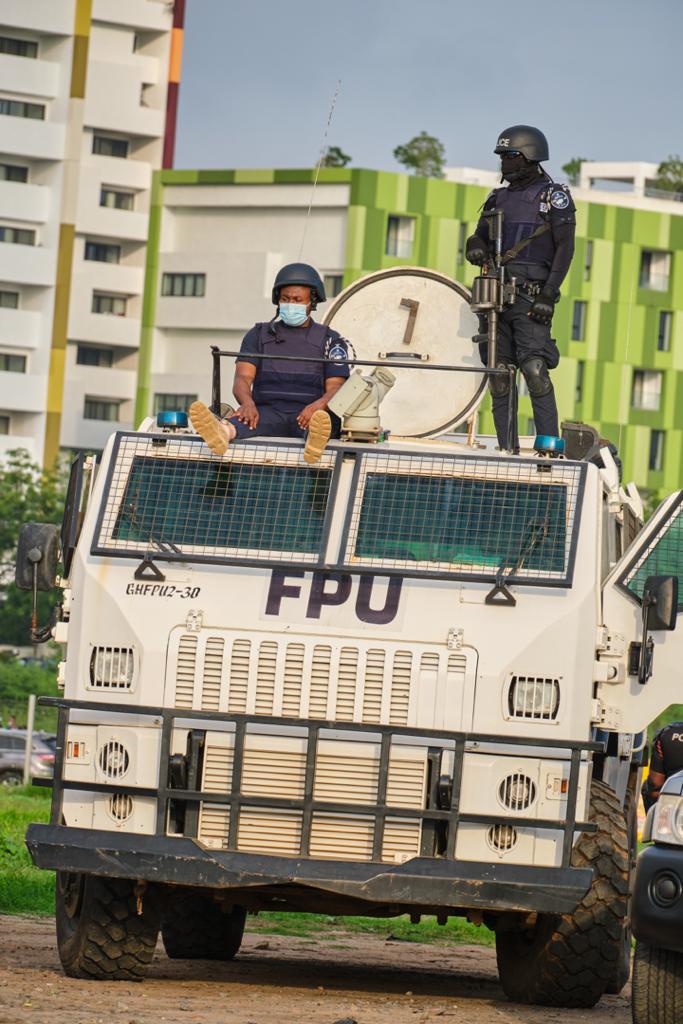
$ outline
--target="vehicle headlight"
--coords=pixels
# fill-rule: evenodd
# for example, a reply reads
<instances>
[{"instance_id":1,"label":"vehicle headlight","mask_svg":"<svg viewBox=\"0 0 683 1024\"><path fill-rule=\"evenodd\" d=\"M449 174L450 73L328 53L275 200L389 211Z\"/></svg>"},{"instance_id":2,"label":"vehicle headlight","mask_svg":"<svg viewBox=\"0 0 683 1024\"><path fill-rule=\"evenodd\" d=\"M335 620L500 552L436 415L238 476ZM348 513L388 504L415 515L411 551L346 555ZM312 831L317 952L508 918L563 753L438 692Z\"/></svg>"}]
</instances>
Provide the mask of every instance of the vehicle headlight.
<instances>
[{"instance_id":1,"label":"vehicle headlight","mask_svg":"<svg viewBox=\"0 0 683 1024\"><path fill-rule=\"evenodd\" d=\"M90 688L118 690L131 690L134 671L134 653L132 648L108 646L95 646L92 651L89 668Z\"/></svg>"},{"instance_id":2,"label":"vehicle headlight","mask_svg":"<svg viewBox=\"0 0 683 1024\"><path fill-rule=\"evenodd\" d=\"M683 845L683 796L668 794L661 794L656 804L651 836L652 841L672 844Z\"/></svg>"},{"instance_id":3,"label":"vehicle headlight","mask_svg":"<svg viewBox=\"0 0 683 1024\"><path fill-rule=\"evenodd\" d=\"M512 679L508 694L508 702L509 714L514 718L527 718L539 720L555 720L558 712L560 694L559 681L555 679L517 676Z\"/></svg>"}]
</instances>

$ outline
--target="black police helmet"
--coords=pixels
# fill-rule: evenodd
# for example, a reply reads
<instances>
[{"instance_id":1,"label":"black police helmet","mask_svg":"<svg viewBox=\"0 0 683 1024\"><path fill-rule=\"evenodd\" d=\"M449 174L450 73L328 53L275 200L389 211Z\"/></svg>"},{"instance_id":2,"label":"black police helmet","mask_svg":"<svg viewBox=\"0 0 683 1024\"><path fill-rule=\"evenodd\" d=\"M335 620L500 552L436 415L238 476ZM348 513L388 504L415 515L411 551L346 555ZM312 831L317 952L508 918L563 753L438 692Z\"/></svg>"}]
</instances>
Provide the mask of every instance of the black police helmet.
<instances>
[{"instance_id":1,"label":"black police helmet","mask_svg":"<svg viewBox=\"0 0 683 1024\"><path fill-rule=\"evenodd\" d=\"M274 305L278 306L280 289L288 285L299 285L309 287L311 291L311 306L314 310L318 303L327 301L323 281L314 267L304 263L292 263L281 268L276 275L272 291L272 301Z\"/></svg>"},{"instance_id":2,"label":"black police helmet","mask_svg":"<svg viewBox=\"0 0 683 1024\"><path fill-rule=\"evenodd\" d=\"M546 137L539 129L526 125L515 125L505 129L499 136L494 152L498 155L502 155L510 151L518 151L528 160L534 162L541 162L549 159L549 149Z\"/></svg>"}]
</instances>

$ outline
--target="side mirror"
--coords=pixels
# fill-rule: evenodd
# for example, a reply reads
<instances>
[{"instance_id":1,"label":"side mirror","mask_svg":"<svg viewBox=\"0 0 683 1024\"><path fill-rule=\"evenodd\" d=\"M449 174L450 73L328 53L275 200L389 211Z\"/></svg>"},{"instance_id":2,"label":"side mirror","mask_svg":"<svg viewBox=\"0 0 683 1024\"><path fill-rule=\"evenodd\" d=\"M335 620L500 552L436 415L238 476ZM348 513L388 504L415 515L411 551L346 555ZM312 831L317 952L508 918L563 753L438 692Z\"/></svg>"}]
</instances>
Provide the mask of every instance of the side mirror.
<instances>
[{"instance_id":1,"label":"side mirror","mask_svg":"<svg viewBox=\"0 0 683 1024\"><path fill-rule=\"evenodd\" d=\"M16 586L23 590L49 591L55 587L59 557L59 527L53 524L37 523L29 523L22 526L19 536L16 562L15 579Z\"/></svg>"},{"instance_id":2,"label":"side mirror","mask_svg":"<svg viewBox=\"0 0 683 1024\"><path fill-rule=\"evenodd\" d=\"M650 576L646 580L643 592L643 611L645 628L650 631L661 630L674 630L676 626L678 606L678 576Z\"/></svg>"}]
</instances>

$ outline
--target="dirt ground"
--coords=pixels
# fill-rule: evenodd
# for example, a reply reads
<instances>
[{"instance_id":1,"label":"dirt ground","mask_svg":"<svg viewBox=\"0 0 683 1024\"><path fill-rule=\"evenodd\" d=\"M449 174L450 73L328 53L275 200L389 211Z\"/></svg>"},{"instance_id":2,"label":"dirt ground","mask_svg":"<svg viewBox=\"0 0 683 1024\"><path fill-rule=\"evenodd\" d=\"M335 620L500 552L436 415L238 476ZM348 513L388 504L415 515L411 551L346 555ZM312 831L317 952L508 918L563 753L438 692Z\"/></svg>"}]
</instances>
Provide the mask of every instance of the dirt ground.
<instances>
[{"instance_id":1,"label":"dirt ground","mask_svg":"<svg viewBox=\"0 0 683 1024\"><path fill-rule=\"evenodd\" d=\"M507 1024L512 1021L535 1024L629 1024L629 989L619 996L605 997L594 1010L557 1010L521 1006L507 1002L498 984L493 950L481 947L418 944L341 931L323 939L266 935L256 930L249 930L237 959L227 964L168 960L160 944L147 981L141 984L84 982L65 978L58 963L52 919L0 917L0 1024L27 1022L34 1024L195 1024L416 1024Z\"/></svg>"}]
</instances>

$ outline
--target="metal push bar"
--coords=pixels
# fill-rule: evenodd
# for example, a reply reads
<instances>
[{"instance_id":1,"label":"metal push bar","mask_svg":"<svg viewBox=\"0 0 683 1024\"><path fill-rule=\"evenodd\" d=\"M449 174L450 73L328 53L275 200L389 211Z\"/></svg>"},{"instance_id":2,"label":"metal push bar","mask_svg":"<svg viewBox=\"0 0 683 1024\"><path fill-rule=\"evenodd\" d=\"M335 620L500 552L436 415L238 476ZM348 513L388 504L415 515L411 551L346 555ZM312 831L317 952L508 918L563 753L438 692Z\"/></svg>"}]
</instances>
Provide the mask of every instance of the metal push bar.
<instances>
[{"instance_id":1,"label":"metal push bar","mask_svg":"<svg viewBox=\"0 0 683 1024\"><path fill-rule=\"evenodd\" d=\"M374 819L372 861L380 862L385 820L388 816L445 824L448 833L444 858L422 847L421 856L431 857L435 862L454 861L459 825L463 823L561 831L563 835L561 868L569 869L575 832L596 832L596 824L577 820L576 809L582 751L604 751L604 744L599 742L477 734L411 727L227 713L39 697L39 704L59 708L54 779L37 780L33 783L53 788L50 824L59 825L63 820L63 795L65 791L120 794L156 799L156 836L166 838L169 801L197 806L200 801L230 806L228 850L238 854L239 817L243 806L302 812L302 824L299 857L309 857L312 817L314 813L372 815ZM541 819L508 814L477 814L460 810L463 764L467 745L475 742L480 745L516 746L570 751L570 763L565 819ZM71 711L92 711L149 717L161 725L159 786L151 788L63 779L67 730ZM242 766L247 726L267 724L306 731L304 795L300 798L280 798L247 794L242 791ZM376 803L364 803L315 800L314 790L320 733L330 731L380 737L379 772ZM170 751L175 720L228 723L234 724L234 747L231 786L229 793L171 786ZM441 751L454 750L453 774L447 799L448 807L439 806L438 779L432 778L426 808L405 807L386 803L392 741L396 737L409 737L432 752L436 768ZM185 832L177 838L197 838L198 814L187 815ZM193 768L199 777L200 764L188 765L188 776Z\"/></svg>"}]
</instances>

